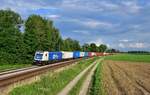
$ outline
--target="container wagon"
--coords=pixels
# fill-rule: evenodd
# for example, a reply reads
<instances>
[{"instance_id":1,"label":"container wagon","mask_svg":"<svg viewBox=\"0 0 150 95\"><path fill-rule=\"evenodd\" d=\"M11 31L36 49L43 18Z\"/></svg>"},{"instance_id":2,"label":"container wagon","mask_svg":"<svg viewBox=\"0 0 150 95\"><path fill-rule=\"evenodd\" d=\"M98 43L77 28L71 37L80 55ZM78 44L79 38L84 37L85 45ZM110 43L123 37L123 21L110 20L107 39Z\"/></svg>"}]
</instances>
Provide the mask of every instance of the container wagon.
<instances>
[{"instance_id":1,"label":"container wagon","mask_svg":"<svg viewBox=\"0 0 150 95\"><path fill-rule=\"evenodd\" d=\"M80 58L80 51L75 51L74 50L73 55L74 60L76 58Z\"/></svg>"},{"instance_id":2,"label":"container wagon","mask_svg":"<svg viewBox=\"0 0 150 95\"><path fill-rule=\"evenodd\" d=\"M85 53L86 52L80 52L80 58L84 57Z\"/></svg>"},{"instance_id":3,"label":"container wagon","mask_svg":"<svg viewBox=\"0 0 150 95\"><path fill-rule=\"evenodd\" d=\"M68 52L62 51L62 59L72 59L73 57L73 52Z\"/></svg>"},{"instance_id":4,"label":"container wagon","mask_svg":"<svg viewBox=\"0 0 150 95\"><path fill-rule=\"evenodd\" d=\"M88 57L88 52L84 52L84 57Z\"/></svg>"}]
</instances>

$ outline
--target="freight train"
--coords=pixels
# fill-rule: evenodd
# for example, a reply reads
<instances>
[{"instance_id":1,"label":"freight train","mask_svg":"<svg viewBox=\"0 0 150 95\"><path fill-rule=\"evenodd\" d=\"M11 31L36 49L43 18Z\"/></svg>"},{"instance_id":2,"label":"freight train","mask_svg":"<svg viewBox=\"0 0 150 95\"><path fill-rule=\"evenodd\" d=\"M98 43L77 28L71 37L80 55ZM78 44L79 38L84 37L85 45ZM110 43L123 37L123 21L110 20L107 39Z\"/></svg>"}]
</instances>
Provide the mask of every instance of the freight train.
<instances>
[{"instance_id":1,"label":"freight train","mask_svg":"<svg viewBox=\"0 0 150 95\"><path fill-rule=\"evenodd\" d=\"M76 51L70 52L64 51L54 52L42 51L38 51L35 53L34 60L34 64L39 65L43 65L52 63L58 61L56 62L61 61L72 59L83 58L84 58L96 56L103 56L104 54L105 53L91 52L84 52Z\"/></svg>"}]
</instances>

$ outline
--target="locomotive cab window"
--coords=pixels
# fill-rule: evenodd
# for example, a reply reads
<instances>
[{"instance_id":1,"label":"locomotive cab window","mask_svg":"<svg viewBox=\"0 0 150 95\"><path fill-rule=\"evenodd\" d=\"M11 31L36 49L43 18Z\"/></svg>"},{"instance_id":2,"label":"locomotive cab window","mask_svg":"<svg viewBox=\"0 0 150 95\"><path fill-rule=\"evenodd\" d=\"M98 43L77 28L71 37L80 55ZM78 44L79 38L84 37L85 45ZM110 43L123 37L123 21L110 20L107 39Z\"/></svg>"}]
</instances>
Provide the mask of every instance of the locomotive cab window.
<instances>
[{"instance_id":1,"label":"locomotive cab window","mask_svg":"<svg viewBox=\"0 0 150 95\"><path fill-rule=\"evenodd\" d=\"M42 59L43 54L36 54L36 59Z\"/></svg>"}]
</instances>

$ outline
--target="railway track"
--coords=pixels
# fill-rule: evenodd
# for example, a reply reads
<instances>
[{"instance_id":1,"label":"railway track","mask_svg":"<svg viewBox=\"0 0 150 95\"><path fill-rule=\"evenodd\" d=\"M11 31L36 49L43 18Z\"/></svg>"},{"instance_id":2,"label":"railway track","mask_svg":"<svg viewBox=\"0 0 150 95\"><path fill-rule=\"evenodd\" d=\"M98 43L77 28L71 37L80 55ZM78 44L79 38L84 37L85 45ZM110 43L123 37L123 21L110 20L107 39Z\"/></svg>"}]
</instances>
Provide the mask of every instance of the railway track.
<instances>
[{"instance_id":1,"label":"railway track","mask_svg":"<svg viewBox=\"0 0 150 95\"><path fill-rule=\"evenodd\" d=\"M30 67L22 68L18 69L8 70L1 72L0 71L0 76L3 75L11 73L17 72L30 69L39 67L37 66L34 66Z\"/></svg>"},{"instance_id":2,"label":"railway track","mask_svg":"<svg viewBox=\"0 0 150 95\"><path fill-rule=\"evenodd\" d=\"M28 68L27 68L16 70L6 72L0 73L0 89L12 84L14 84L16 82L20 82L18 81L24 80L31 77L39 75L46 72L46 71L53 70L58 68L63 67L67 65L72 64L81 60L82 59L77 59L68 61L60 62L53 64L42 66L36 66Z\"/></svg>"}]
</instances>

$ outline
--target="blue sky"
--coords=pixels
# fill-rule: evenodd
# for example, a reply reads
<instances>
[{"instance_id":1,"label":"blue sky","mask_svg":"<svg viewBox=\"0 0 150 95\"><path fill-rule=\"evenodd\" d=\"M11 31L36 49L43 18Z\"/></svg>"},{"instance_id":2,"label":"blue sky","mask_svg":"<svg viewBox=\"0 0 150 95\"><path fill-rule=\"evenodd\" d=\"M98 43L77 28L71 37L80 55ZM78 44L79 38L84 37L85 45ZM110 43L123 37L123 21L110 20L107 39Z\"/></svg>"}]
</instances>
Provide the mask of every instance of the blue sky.
<instances>
[{"instance_id":1,"label":"blue sky","mask_svg":"<svg viewBox=\"0 0 150 95\"><path fill-rule=\"evenodd\" d=\"M33 14L37 14L49 19L53 20L55 25L60 31L63 38L71 37L72 38L78 40L81 44L86 43L90 43L94 42L98 45L103 44L107 44L109 47L114 48L121 50L127 51L128 50L150 50L150 1L146 0L0 0L0 9L5 9L10 8L15 11L19 13L21 15L23 19L26 19L29 15Z\"/></svg>"}]
</instances>

